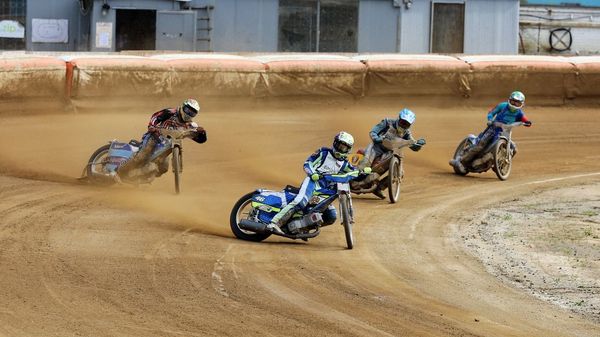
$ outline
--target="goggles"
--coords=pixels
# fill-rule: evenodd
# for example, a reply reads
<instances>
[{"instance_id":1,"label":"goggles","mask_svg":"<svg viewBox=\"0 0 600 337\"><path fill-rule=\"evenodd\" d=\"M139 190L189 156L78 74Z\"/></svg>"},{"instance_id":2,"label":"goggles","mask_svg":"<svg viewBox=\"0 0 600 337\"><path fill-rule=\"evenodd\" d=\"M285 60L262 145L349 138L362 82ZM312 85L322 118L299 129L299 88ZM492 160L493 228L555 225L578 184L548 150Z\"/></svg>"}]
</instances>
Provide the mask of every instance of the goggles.
<instances>
[{"instance_id":1,"label":"goggles","mask_svg":"<svg viewBox=\"0 0 600 337\"><path fill-rule=\"evenodd\" d=\"M186 105L183 106L183 111L187 116L192 117L192 118L196 116L198 112L194 109Z\"/></svg>"},{"instance_id":2,"label":"goggles","mask_svg":"<svg viewBox=\"0 0 600 337\"><path fill-rule=\"evenodd\" d=\"M522 107L523 106L523 102L518 100L513 99L509 99L509 103L514 106L518 108Z\"/></svg>"},{"instance_id":3,"label":"goggles","mask_svg":"<svg viewBox=\"0 0 600 337\"><path fill-rule=\"evenodd\" d=\"M342 153L349 153L352 147L347 144L342 142L338 142L335 146L335 150Z\"/></svg>"},{"instance_id":4,"label":"goggles","mask_svg":"<svg viewBox=\"0 0 600 337\"><path fill-rule=\"evenodd\" d=\"M411 126L411 122L410 124L408 121L401 119L398 121L398 125L400 128L407 129Z\"/></svg>"}]
</instances>

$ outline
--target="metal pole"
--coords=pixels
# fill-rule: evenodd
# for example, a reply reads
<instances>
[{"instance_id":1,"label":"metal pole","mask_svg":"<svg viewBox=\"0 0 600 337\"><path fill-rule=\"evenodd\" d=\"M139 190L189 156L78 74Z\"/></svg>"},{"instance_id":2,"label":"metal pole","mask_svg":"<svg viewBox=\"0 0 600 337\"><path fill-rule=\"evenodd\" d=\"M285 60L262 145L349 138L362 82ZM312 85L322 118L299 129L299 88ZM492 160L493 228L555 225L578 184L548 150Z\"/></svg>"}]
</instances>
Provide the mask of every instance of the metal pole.
<instances>
[{"instance_id":1,"label":"metal pole","mask_svg":"<svg viewBox=\"0 0 600 337\"><path fill-rule=\"evenodd\" d=\"M402 24L401 18L402 8L398 8L397 22L396 39L396 52L400 53L401 51L401 35L402 31L401 22Z\"/></svg>"},{"instance_id":2,"label":"metal pole","mask_svg":"<svg viewBox=\"0 0 600 337\"><path fill-rule=\"evenodd\" d=\"M320 0L318 0L317 3L317 16L316 21L317 26L316 31L316 52L319 52L320 30Z\"/></svg>"}]
</instances>

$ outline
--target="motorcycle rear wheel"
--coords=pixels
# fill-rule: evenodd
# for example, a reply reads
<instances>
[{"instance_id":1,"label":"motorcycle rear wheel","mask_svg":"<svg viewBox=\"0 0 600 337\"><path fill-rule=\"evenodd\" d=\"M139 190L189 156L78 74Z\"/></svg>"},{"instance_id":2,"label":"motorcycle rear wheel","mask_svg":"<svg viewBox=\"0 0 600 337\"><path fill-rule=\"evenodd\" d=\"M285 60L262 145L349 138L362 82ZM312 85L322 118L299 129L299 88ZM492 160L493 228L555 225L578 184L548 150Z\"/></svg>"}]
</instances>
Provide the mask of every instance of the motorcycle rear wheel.
<instances>
[{"instance_id":1,"label":"motorcycle rear wheel","mask_svg":"<svg viewBox=\"0 0 600 337\"><path fill-rule=\"evenodd\" d=\"M500 138L494 148L494 164L493 169L499 179L503 181L509 177L511 171L512 163L512 159L510 153L508 141L506 139Z\"/></svg>"},{"instance_id":2,"label":"motorcycle rear wheel","mask_svg":"<svg viewBox=\"0 0 600 337\"><path fill-rule=\"evenodd\" d=\"M178 146L173 147L172 156L172 169L174 174L175 190L176 194L180 194L180 174L182 173L181 150Z\"/></svg>"},{"instance_id":3,"label":"motorcycle rear wheel","mask_svg":"<svg viewBox=\"0 0 600 337\"><path fill-rule=\"evenodd\" d=\"M233 207L230 216L230 227L232 231L236 238L248 241L260 242L271 236L271 233L256 233L251 231L245 230L239 227L239 222L243 219L247 219L250 213L253 209L251 205L252 197L257 191L252 192L248 193L240 198Z\"/></svg>"},{"instance_id":4,"label":"motorcycle rear wheel","mask_svg":"<svg viewBox=\"0 0 600 337\"><path fill-rule=\"evenodd\" d=\"M353 235L352 230L352 225L350 211L350 203L347 195L341 194L339 199L340 201L341 214L342 218L342 223L344 227L345 236L348 249L353 249L354 243Z\"/></svg>"},{"instance_id":5,"label":"motorcycle rear wheel","mask_svg":"<svg viewBox=\"0 0 600 337\"><path fill-rule=\"evenodd\" d=\"M110 144L106 144L95 151L91 156L86 167L86 174L89 180L90 181L96 184L111 185L115 183L115 181L107 176L104 170L104 166L106 163L107 158L110 147Z\"/></svg>"},{"instance_id":6,"label":"motorcycle rear wheel","mask_svg":"<svg viewBox=\"0 0 600 337\"><path fill-rule=\"evenodd\" d=\"M468 136L461 141L457 147L453 157L453 159L457 159L457 157L461 156L468 147ZM459 175L464 176L468 174L468 171L462 172L455 166L453 166L453 171L454 169L455 174Z\"/></svg>"},{"instance_id":7,"label":"motorcycle rear wheel","mask_svg":"<svg viewBox=\"0 0 600 337\"><path fill-rule=\"evenodd\" d=\"M396 203L399 198L401 187L401 169L402 164L400 159L394 155L390 161L389 165L388 174L388 192L390 203Z\"/></svg>"}]
</instances>

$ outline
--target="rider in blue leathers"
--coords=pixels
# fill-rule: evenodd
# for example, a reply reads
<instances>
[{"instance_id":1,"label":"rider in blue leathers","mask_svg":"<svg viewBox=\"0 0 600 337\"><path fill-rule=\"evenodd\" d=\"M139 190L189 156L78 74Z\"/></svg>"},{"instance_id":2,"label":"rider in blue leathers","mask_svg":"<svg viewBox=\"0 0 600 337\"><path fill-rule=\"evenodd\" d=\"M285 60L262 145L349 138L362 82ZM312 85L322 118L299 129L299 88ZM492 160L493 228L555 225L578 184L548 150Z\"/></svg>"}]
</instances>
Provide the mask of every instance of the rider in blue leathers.
<instances>
[{"instance_id":1,"label":"rider in blue leathers","mask_svg":"<svg viewBox=\"0 0 600 337\"><path fill-rule=\"evenodd\" d=\"M469 149L460 157L451 160L449 164L455 167L462 172L466 172L465 166L471 161L483 150L497 138L502 131L501 128L493 126L493 122L499 122L505 124L509 124L517 122L523 122L525 127L529 127L533 124L525 115L521 108L525 105L525 97L523 93L519 91L514 91L509 97L508 101L500 103L487 114L487 128L477 137L476 145Z\"/></svg>"},{"instance_id":2,"label":"rider in blue leathers","mask_svg":"<svg viewBox=\"0 0 600 337\"><path fill-rule=\"evenodd\" d=\"M349 133L342 131L335 136L333 144L333 148L323 147L319 149L309 157L304 164L304 170L307 176L303 181L298 195L277 214L272 218L271 222L267 227L272 231L282 234L284 233L279 227L286 223L295 212L304 208L313 194L317 192L321 194L336 194L336 183L346 183L358 176L358 171L347 161L347 157L353 147L354 141L353 137ZM329 224L333 223L336 218L336 210L331 204L323 215L324 221ZM327 178L323 177L327 174Z\"/></svg>"}]
</instances>

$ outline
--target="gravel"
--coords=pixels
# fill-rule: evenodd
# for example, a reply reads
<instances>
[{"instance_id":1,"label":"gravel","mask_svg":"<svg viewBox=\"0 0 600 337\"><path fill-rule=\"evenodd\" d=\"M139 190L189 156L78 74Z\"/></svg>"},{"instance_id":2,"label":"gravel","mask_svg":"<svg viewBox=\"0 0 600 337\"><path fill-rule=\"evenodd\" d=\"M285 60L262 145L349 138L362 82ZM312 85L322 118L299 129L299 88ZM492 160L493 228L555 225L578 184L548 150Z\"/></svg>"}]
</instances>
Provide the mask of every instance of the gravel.
<instances>
[{"instance_id":1,"label":"gravel","mask_svg":"<svg viewBox=\"0 0 600 337\"><path fill-rule=\"evenodd\" d=\"M468 251L475 255L485 266L487 271L514 286L522 289L539 298L557 305L571 312L596 322L600 322L600 182L594 184L542 191L526 197L515 198L495 207L470 216L462 234L462 240Z\"/></svg>"}]
</instances>

